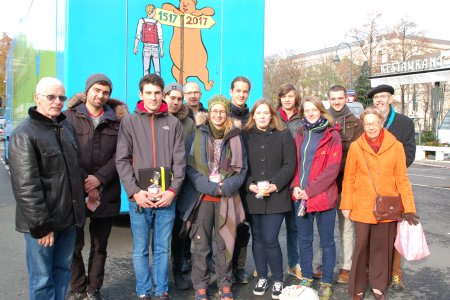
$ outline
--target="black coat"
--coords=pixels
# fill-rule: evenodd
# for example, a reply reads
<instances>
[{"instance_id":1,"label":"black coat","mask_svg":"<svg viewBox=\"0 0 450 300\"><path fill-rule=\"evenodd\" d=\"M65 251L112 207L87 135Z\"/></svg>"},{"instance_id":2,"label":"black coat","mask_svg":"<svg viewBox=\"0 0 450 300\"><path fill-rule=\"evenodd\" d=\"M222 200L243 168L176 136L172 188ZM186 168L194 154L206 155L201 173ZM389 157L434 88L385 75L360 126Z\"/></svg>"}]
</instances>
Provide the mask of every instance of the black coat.
<instances>
[{"instance_id":1,"label":"black coat","mask_svg":"<svg viewBox=\"0 0 450 300\"><path fill-rule=\"evenodd\" d=\"M117 100L109 99L104 107L104 111L103 118L95 129L92 121L89 117L85 103L86 101L86 95L81 93L72 97L67 104L67 109L64 113L75 129L77 133L80 145L81 161L81 165L84 171L84 175L94 175L101 183L101 205L93 212L86 210L89 216L94 218L99 217L109 217L118 215L120 210L120 204L121 188L118 174L116 169L115 158L118 131L121 119L129 113L125 104Z\"/></svg>"},{"instance_id":2,"label":"black coat","mask_svg":"<svg viewBox=\"0 0 450 300\"><path fill-rule=\"evenodd\" d=\"M249 214L266 214L283 213L291 210L292 207L289 187L295 171L296 163L296 149L294 141L289 130L278 131L273 129L263 131L253 128L247 133L246 140L249 167L246 184L247 194L245 198L246 206ZM274 192L268 197L261 199L257 199L254 193L248 190L249 184L267 180L277 186L279 192Z\"/></svg>"},{"instance_id":3,"label":"black coat","mask_svg":"<svg viewBox=\"0 0 450 300\"><path fill-rule=\"evenodd\" d=\"M85 222L85 214L83 192L82 171L79 164L78 153L79 148L75 131L64 115L59 115L55 122L36 111L36 107L30 107L29 112L29 117L20 124L13 132L10 138L9 149L9 157L12 187L17 204L16 209L16 231L30 233L33 238L41 238L51 232L60 232L76 224L81 228Z\"/></svg>"}]
</instances>

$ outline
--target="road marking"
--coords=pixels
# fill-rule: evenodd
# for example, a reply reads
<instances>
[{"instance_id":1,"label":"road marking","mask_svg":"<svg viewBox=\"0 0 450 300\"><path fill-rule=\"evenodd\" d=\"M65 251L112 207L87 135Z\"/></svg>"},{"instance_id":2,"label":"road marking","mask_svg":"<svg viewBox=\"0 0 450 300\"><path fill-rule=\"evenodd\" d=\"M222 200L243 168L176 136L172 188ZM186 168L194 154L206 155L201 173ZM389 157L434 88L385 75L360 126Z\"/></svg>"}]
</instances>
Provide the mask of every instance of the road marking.
<instances>
[{"instance_id":1,"label":"road marking","mask_svg":"<svg viewBox=\"0 0 450 300\"><path fill-rule=\"evenodd\" d=\"M448 178L435 176L422 175L409 173L408 175L413 176L425 177L429 178L440 179L445 180Z\"/></svg>"},{"instance_id":2,"label":"road marking","mask_svg":"<svg viewBox=\"0 0 450 300\"><path fill-rule=\"evenodd\" d=\"M448 190L450 190L450 188L442 187L431 186L427 185L416 184L412 184L410 185L416 186L425 187L437 189Z\"/></svg>"}]
</instances>

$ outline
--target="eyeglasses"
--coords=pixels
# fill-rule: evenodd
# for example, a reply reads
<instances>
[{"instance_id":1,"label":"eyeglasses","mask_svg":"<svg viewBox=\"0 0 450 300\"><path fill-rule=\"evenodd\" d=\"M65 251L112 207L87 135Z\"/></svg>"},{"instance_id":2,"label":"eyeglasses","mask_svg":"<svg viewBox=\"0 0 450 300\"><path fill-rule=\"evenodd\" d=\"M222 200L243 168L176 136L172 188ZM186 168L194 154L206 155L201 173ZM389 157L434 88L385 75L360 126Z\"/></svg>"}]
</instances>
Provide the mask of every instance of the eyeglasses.
<instances>
[{"instance_id":1,"label":"eyeglasses","mask_svg":"<svg viewBox=\"0 0 450 300\"><path fill-rule=\"evenodd\" d=\"M209 113L211 113L211 115L225 115L226 113L226 111L222 110L213 110Z\"/></svg>"},{"instance_id":2,"label":"eyeglasses","mask_svg":"<svg viewBox=\"0 0 450 300\"><path fill-rule=\"evenodd\" d=\"M381 94L379 95L375 95L373 98L373 100L377 100L380 99L385 100L389 98L390 94Z\"/></svg>"},{"instance_id":3,"label":"eyeglasses","mask_svg":"<svg viewBox=\"0 0 450 300\"><path fill-rule=\"evenodd\" d=\"M60 96L55 95L51 95L37 94L45 97L46 97L48 101L53 102L58 98L61 102L65 102L67 99L67 97L66 96L58 95Z\"/></svg>"},{"instance_id":4,"label":"eyeglasses","mask_svg":"<svg viewBox=\"0 0 450 300\"><path fill-rule=\"evenodd\" d=\"M201 93L200 91L194 91L190 92L185 92L184 95L190 96L194 95L198 97L199 95L200 97Z\"/></svg>"}]
</instances>

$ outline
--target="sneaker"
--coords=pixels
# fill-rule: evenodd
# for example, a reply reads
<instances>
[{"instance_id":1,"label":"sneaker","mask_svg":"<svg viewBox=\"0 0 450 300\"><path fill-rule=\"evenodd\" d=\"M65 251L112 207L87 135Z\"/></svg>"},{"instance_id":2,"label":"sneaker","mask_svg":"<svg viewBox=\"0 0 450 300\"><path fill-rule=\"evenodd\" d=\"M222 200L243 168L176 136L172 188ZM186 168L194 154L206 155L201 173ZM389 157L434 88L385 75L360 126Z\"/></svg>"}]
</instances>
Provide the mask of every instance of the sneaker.
<instances>
[{"instance_id":1,"label":"sneaker","mask_svg":"<svg viewBox=\"0 0 450 300\"><path fill-rule=\"evenodd\" d=\"M259 296L263 296L268 288L268 283L267 279L263 278L259 278L259 279L253 290L253 294Z\"/></svg>"},{"instance_id":2,"label":"sneaker","mask_svg":"<svg viewBox=\"0 0 450 300\"><path fill-rule=\"evenodd\" d=\"M337 281L339 283L345 284L349 282L349 270L341 269L340 268L340 272L338 276Z\"/></svg>"},{"instance_id":3,"label":"sneaker","mask_svg":"<svg viewBox=\"0 0 450 300\"><path fill-rule=\"evenodd\" d=\"M143 300L151 300L151 297L146 295L142 295L144 296L139 296L138 299Z\"/></svg>"},{"instance_id":4,"label":"sneaker","mask_svg":"<svg viewBox=\"0 0 450 300\"><path fill-rule=\"evenodd\" d=\"M245 270L246 269L236 269L234 273L234 277L235 277L237 283L244 284L250 283L249 282L251 278L251 275L248 274Z\"/></svg>"},{"instance_id":5,"label":"sneaker","mask_svg":"<svg viewBox=\"0 0 450 300\"><path fill-rule=\"evenodd\" d=\"M155 296L151 299L156 300L170 300L169 294L166 292L164 294L157 296Z\"/></svg>"},{"instance_id":6,"label":"sneaker","mask_svg":"<svg viewBox=\"0 0 450 300\"><path fill-rule=\"evenodd\" d=\"M231 287L224 287L219 289L220 299L223 300L234 300L234 296L231 290Z\"/></svg>"},{"instance_id":7,"label":"sneaker","mask_svg":"<svg viewBox=\"0 0 450 300\"><path fill-rule=\"evenodd\" d=\"M318 294L320 300L328 300L331 296L333 292L332 291L331 284L329 283L324 283L322 282L319 289Z\"/></svg>"},{"instance_id":8,"label":"sneaker","mask_svg":"<svg viewBox=\"0 0 450 300\"><path fill-rule=\"evenodd\" d=\"M281 294L284 287L283 283L279 281L275 281L272 290L272 299L279 299L280 295Z\"/></svg>"},{"instance_id":9,"label":"sneaker","mask_svg":"<svg viewBox=\"0 0 450 300\"><path fill-rule=\"evenodd\" d=\"M311 278L312 279L304 277L301 282L300 285L307 287L312 287L313 283L313 279Z\"/></svg>"},{"instance_id":10,"label":"sneaker","mask_svg":"<svg viewBox=\"0 0 450 300\"><path fill-rule=\"evenodd\" d=\"M312 277L315 279L321 279L323 275L322 273L321 266L318 266L318 267L314 273L313 271Z\"/></svg>"},{"instance_id":11,"label":"sneaker","mask_svg":"<svg viewBox=\"0 0 450 300\"><path fill-rule=\"evenodd\" d=\"M391 286L390 286L394 291L398 291L399 292L403 290L404 289L404 285L401 276L397 275L393 275L392 280Z\"/></svg>"},{"instance_id":12,"label":"sneaker","mask_svg":"<svg viewBox=\"0 0 450 300\"><path fill-rule=\"evenodd\" d=\"M296 266L289 268L287 273L290 275L295 277L301 280L303 279L303 278L300 266L298 263Z\"/></svg>"},{"instance_id":13,"label":"sneaker","mask_svg":"<svg viewBox=\"0 0 450 300\"><path fill-rule=\"evenodd\" d=\"M198 289L197 291L196 289L195 297L194 295L195 299L196 300L208 300L208 297L206 289Z\"/></svg>"},{"instance_id":14,"label":"sneaker","mask_svg":"<svg viewBox=\"0 0 450 300\"><path fill-rule=\"evenodd\" d=\"M87 294L85 290L84 292L80 293L77 292L73 293L69 293L69 294L66 298L66 300L83 300L87 298Z\"/></svg>"},{"instance_id":15,"label":"sneaker","mask_svg":"<svg viewBox=\"0 0 450 300\"><path fill-rule=\"evenodd\" d=\"M102 300L104 299L102 295L101 295L99 290L95 290L91 293L87 292L87 300Z\"/></svg>"}]
</instances>

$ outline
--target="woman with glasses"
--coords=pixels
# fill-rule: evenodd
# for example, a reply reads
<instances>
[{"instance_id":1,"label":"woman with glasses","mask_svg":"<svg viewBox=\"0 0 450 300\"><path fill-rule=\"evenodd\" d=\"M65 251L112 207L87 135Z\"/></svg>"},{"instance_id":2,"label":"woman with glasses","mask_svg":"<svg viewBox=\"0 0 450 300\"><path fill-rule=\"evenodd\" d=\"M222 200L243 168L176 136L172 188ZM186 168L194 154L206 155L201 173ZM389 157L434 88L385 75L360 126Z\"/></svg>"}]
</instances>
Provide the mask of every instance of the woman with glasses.
<instances>
[{"instance_id":1,"label":"woman with glasses","mask_svg":"<svg viewBox=\"0 0 450 300\"><path fill-rule=\"evenodd\" d=\"M191 276L195 292L195 300L208 300L207 289L210 277L208 263L214 229L216 247L217 251L215 269L221 300L233 300L234 296L231 290L232 267L231 263L235 241L237 225L243 221L245 217L244 211L239 193L239 187L243 184L247 171L247 160L239 129L233 127L229 117L230 109L230 101L224 96L218 95L212 97L208 102L208 111L209 115L205 120L196 130L191 142L187 146L188 151L187 166L187 178L181 197L185 203L181 207L185 207L185 221L188 217L187 226L191 223L190 230L190 236L194 245L192 271Z\"/></svg>"},{"instance_id":2,"label":"woman with glasses","mask_svg":"<svg viewBox=\"0 0 450 300\"><path fill-rule=\"evenodd\" d=\"M402 143L398 141L390 132L383 128L384 120L384 115L378 108L369 107L360 116L363 123L365 133L352 143L348 153L343 182L343 188L340 208L345 218L350 219L354 222L355 234L355 243L350 274L348 290L353 299L363 299L367 283L366 277L367 261L369 265L369 274L368 279L375 299L385 299L384 293L390 280L397 222L395 220L378 222L373 213L376 195L396 196L400 193L404 210L403 218L411 224L417 225L412 189L407 175L406 158Z\"/></svg>"},{"instance_id":3,"label":"woman with glasses","mask_svg":"<svg viewBox=\"0 0 450 300\"><path fill-rule=\"evenodd\" d=\"M296 158L294 141L290 132L278 116L276 111L268 101L262 99L255 103L250 113L250 117L245 127L247 143L249 170L247 176L246 187L248 192L245 199L250 216L251 230L253 239L252 246L253 255L258 276L258 281L253 290L254 295L263 296L268 288L268 265L272 273L272 279L274 283L272 289L272 298L278 300L283 288L283 270L282 253L278 238L281 226L286 212L291 211L291 203L289 189L289 184L292 179L295 169L295 162Z\"/></svg>"},{"instance_id":4,"label":"woman with glasses","mask_svg":"<svg viewBox=\"0 0 450 300\"><path fill-rule=\"evenodd\" d=\"M335 266L336 252L334 237L334 232L338 194L336 182L336 178L339 172L342 153L342 147L339 129L335 127L333 119L328 113L320 99L309 95L303 101L300 107L300 114L302 125L297 131L295 142L297 149L297 158L296 171L291 186L293 190L292 197L295 202L296 216L299 243L300 261L303 277L301 284L308 287L312 286L313 240L314 235L313 228L315 218L317 223L322 251L322 268L323 276L319 291L320 300L328 300L332 293L331 285L333 281L333 271Z\"/></svg>"}]
</instances>

